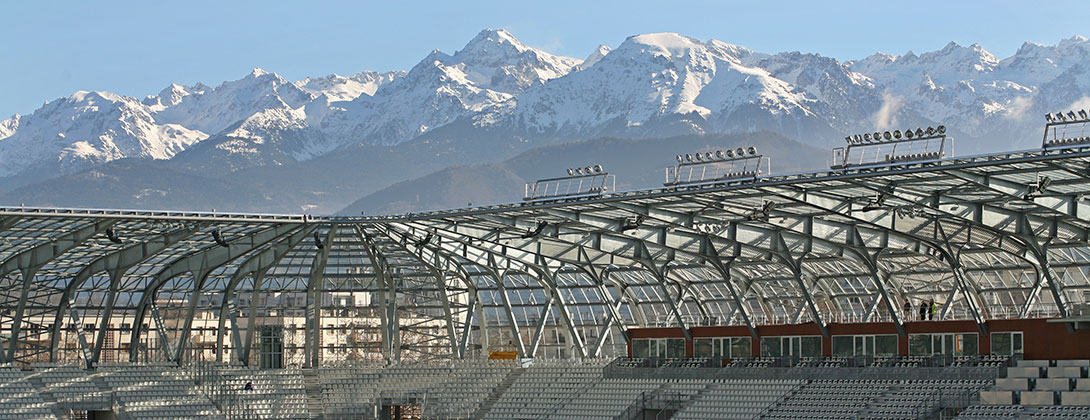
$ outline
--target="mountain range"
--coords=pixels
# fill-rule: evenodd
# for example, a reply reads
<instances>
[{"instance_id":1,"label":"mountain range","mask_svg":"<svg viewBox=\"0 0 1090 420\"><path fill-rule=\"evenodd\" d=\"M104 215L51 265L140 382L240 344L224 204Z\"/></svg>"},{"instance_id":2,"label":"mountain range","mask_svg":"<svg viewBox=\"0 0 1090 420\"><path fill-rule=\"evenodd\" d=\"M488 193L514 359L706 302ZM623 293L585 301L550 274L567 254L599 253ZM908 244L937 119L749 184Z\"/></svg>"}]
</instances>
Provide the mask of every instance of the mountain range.
<instances>
[{"instance_id":1,"label":"mountain range","mask_svg":"<svg viewBox=\"0 0 1090 420\"><path fill-rule=\"evenodd\" d=\"M372 72L291 80L261 69L218 86L173 84L143 99L85 90L48 102L32 113L0 121L0 203L52 206L208 209L273 212L404 211L466 203L454 193L448 201L393 199L390 188L405 196L434 195L437 188L458 190L451 178L490 167L517 185L500 187L492 180L481 200L517 201L522 183L552 166L557 171L600 158L583 153L599 141L647 152L624 154L659 173L673 155L697 146L713 148L737 143L774 144L772 157L800 170L826 166L825 157L799 160L790 150L828 150L850 133L945 124L961 155L1035 147L1043 113L1090 107L1090 40L1077 35L1050 46L1026 42L1012 56L1000 59L978 45L949 44L937 51L896 55L880 53L859 60L842 61L808 52L763 53L716 40L703 41L671 32L628 37L616 47L600 46L582 59L559 56L525 45L505 30L484 30L453 55L434 50L408 71ZM634 172L626 186L641 188L655 185ZM546 160L525 157L537 153L549 156Z\"/></svg>"}]
</instances>

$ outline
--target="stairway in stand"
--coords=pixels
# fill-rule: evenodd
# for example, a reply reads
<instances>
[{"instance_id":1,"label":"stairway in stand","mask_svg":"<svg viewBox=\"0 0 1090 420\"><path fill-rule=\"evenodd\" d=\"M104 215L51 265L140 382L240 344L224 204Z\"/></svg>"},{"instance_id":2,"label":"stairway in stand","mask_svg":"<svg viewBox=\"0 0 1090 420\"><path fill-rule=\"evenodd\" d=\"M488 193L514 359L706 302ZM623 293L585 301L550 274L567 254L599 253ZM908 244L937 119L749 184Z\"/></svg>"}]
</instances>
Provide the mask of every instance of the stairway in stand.
<instances>
[{"instance_id":1,"label":"stairway in stand","mask_svg":"<svg viewBox=\"0 0 1090 420\"><path fill-rule=\"evenodd\" d=\"M476 420L483 419L485 414L489 412L493 406L507 390L526 370L526 368L514 368L508 373L503 381L499 384L482 404L480 407L470 418Z\"/></svg>"},{"instance_id":2,"label":"stairway in stand","mask_svg":"<svg viewBox=\"0 0 1090 420\"><path fill-rule=\"evenodd\" d=\"M306 392L307 402L307 411L312 419L323 419L324 411L322 400L322 394L321 385L317 369L302 369L303 379Z\"/></svg>"},{"instance_id":3,"label":"stairway in stand","mask_svg":"<svg viewBox=\"0 0 1090 420\"><path fill-rule=\"evenodd\" d=\"M63 409L58 402L55 397L51 392L45 391L46 386L41 380L40 378L34 375L27 376L27 381L33 385L47 405L52 413L59 419L63 420L68 418L67 410Z\"/></svg>"}]
</instances>

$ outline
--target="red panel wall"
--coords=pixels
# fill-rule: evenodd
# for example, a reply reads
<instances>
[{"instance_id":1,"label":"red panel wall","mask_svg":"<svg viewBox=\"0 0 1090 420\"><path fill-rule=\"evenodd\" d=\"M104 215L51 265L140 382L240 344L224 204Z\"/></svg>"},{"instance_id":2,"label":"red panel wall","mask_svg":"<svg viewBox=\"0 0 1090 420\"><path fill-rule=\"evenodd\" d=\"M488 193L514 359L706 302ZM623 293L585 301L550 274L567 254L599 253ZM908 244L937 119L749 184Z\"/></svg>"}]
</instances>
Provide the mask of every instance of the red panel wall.
<instances>
[{"instance_id":1,"label":"red panel wall","mask_svg":"<svg viewBox=\"0 0 1090 420\"><path fill-rule=\"evenodd\" d=\"M1070 331L1066 323L1049 323L1045 319L990 320L986 324L990 332L1023 332L1024 353L1025 359L1090 359L1090 330ZM990 354L990 336L980 335L975 323L971 321L917 321L904 323L907 334L936 333L978 333L980 354ZM896 326L891 323L862 323L858 324L829 324L829 331L832 336L850 335L897 334ZM758 336L805 336L821 335L820 329L814 324L774 325L757 327ZM749 328L742 326L721 326L717 327L691 327L692 337L725 337L750 336ZM684 338L681 328L640 328L628 330L631 338ZM908 341L904 336L898 339L900 355L908 355ZM831 355L831 340L822 338L822 352L826 357ZM760 340L753 340L753 355L760 355ZM685 351L689 357L693 357L693 342L688 340ZM631 355L631 343L629 343L629 355Z\"/></svg>"}]
</instances>

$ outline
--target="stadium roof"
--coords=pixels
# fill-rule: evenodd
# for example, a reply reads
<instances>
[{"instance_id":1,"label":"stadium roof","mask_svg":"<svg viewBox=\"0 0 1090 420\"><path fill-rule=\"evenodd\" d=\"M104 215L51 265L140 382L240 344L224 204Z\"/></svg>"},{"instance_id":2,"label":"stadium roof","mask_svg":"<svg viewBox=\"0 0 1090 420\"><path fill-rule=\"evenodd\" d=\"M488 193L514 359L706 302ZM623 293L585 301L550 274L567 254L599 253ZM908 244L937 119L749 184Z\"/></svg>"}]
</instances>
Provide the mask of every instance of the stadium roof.
<instances>
[{"instance_id":1,"label":"stadium roof","mask_svg":"<svg viewBox=\"0 0 1090 420\"><path fill-rule=\"evenodd\" d=\"M0 323L4 328L2 359L57 358L60 329L43 332L41 325L60 325L71 319L95 319L100 328L82 333L87 360L99 360L106 325L121 320L139 329L146 324L160 336L163 357L174 361L186 352L195 315L207 312L217 318L217 353L227 346L249 354L255 312L272 304L257 295L300 296L275 302L282 315L303 318L305 364L318 365L324 319L337 317L327 294L364 293L376 311L381 344L372 350L392 359L408 353L445 357L466 355L470 348L508 342L523 354L538 354L546 329L556 329L573 356L607 355L630 327L671 326L734 325L755 326L814 322L828 336L828 323L890 321L903 333L904 305L936 300L942 319L970 319L985 333L987 320L1037 316L1066 318L1083 309L1090 295L1090 207L1090 147L1072 147L765 177L754 180L395 215L338 217L0 207ZM133 333L129 349L152 332Z\"/></svg>"}]
</instances>

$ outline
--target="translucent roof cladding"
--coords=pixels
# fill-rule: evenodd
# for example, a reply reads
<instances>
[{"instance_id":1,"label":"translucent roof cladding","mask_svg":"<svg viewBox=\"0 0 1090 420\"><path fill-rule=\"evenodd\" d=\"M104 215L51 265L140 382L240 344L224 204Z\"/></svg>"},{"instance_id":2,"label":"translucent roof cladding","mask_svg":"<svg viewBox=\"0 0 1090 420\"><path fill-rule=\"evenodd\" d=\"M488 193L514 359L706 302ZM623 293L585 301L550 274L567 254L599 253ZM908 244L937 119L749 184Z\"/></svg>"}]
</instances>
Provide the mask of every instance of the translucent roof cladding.
<instances>
[{"instance_id":1,"label":"translucent roof cladding","mask_svg":"<svg viewBox=\"0 0 1090 420\"><path fill-rule=\"evenodd\" d=\"M1090 148L1072 151L1007 155L834 172L769 177L750 182L668 190L640 191L596 197L381 217L308 218L75 211L33 212L0 208L0 261L7 271L0 288L10 307L17 307L23 285L22 270L35 269L34 291L27 294L37 313L47 314L79 273L97 261L122 271L116 282L98 268L75 294L81 308L103 307L106 294L117 293L117 310L132 316L150 296L201 299L201 308L223 305L227 288L279 296L261 302L298 309L308 305L307 292L343 293L368 305L391 300L412 329L425 333L430 321L452 325L455 337L469 325L514 326L527 335L544 319L547 326L602 330L629 326L770 323L903 318L903 304L935 300L951 318L977 319L1018 317L1030 313L1057 315L1084 307L1090 288L1090 202ZM119 264L121 256L131 252L140 258ZM199 272L211 273L198 289Z\"/></svg>"}]
</instances>

